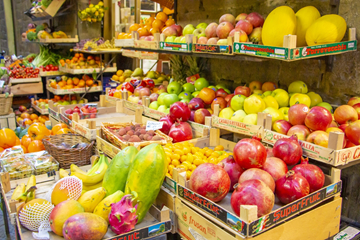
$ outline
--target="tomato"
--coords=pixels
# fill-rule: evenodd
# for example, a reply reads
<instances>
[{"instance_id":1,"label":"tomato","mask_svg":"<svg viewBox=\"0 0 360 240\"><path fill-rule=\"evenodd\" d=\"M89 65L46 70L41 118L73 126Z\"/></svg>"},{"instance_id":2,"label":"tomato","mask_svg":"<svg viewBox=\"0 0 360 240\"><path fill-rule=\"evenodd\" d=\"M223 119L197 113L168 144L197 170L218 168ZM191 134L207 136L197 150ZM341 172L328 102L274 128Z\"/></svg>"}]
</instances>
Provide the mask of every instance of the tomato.
<instances>
[{"instance_id":1,"label":"tomato","mask_svg":"<svg viewBox=\"0 0 360 240\"><path fill-rule=\"evenodd\" d=\"M35 123L31 125L28 130L28 133L32 139L37 140L42 140L45 136L49 136L50 135L50 131L47 128L43 123Z\"/></svg>"},{"instance_id":2,"label":"tomato","mask_svg":"<svg viewBox=\"0 0 360 240\"><path fill-rule=\"evenodd\" d=\"M54 66L54 71L58 71L59 67L58 69L58 66Z\"/></svg>"},{"instance_id":3,"label":"tomato","mask_svg":"<svg viewBox=\"0 0 360 240\"><path fill-rule=\"evenodd\" d=\"M39 72L39 69L35 69L34 72L36 74L40 73Z\"/></svg>"},{"instance_id":4,"label":"tomato","mask_svg":"<svg viewBox=\"0 0 360 240\"><path fill-rule=\"evenodd\" d=\"M52 68L54 66L52 64L48 64L50 65L48 66Z\"/></svg>"},{"instance_id":5,"label":"tomato","mask_svg":"<svg viewBox=\"0 0 360 240\"><path fill-rule=\"evenodd\" d=\"M45 67L46 72L47 71L50 71L50 66L49 65Z\"/></svg>"},{"instance_id":6,"label":"tomato","mask_svg":"<svg viewBox=\"0 0 360 240\"><path fill-rule=\"evenodd\" d=\"M4 128L0 130L0 147L4 148L12 147L16 145L17 137L14 131L8 128Z\"/></svg>"}]
</instances>

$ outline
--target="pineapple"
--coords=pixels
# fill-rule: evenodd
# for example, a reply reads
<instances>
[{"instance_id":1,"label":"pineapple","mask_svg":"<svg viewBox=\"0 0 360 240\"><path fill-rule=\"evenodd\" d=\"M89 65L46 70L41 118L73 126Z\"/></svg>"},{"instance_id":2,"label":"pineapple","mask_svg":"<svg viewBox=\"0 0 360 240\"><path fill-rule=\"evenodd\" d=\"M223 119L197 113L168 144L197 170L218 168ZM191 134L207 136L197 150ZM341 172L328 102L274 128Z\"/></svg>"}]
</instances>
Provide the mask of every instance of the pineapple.
<instances>
[{"instance_id":1,"label":"pineapple","mask_svg":"<svg viewBox=\"0 0 360 240\"><path fill-rule=\"evenodd\" d=\"M181 84L185 84L186 82L186 76L187 78L186 71L187 67L184 63L182 56L176 55L172 55L170 58L171 67L172 69L173 81L178 82Z\"/></svg>"},{"instance_id":2,"label":"pineapple","mask_svg":"<svg viewBox=\"0 0 360 240\"><path fill-rule=\"evenodd\" d=\"M187 62L189 67L187 73L186 71L187 76L192 76L196 74L199 74L202 78L203 76L203 72L205 68L206 60L207 59L190 56L187 56L186 59Z\"/></svg>"}]
</instances>

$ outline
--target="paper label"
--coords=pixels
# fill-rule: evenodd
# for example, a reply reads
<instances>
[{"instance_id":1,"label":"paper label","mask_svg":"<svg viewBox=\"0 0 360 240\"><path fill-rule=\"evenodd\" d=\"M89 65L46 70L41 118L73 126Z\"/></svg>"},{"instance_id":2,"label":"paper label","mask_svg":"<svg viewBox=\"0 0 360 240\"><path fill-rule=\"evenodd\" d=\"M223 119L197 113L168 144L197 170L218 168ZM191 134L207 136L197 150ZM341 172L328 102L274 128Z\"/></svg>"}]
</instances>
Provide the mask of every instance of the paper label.
<instances>
[{"instance_id":1,"label":"paper label","mask_svg":"<svg viewBox=\"0 0 360 240\"><path fill-rule=\"evenodd\" d=\"M146 126L146 131L153 130L154 130L154 131L162 128L163 124L163 122L157 122L151 121L147 121Z\"/></svg>"},{"instance_id":2,"label":"paper label","mask_svg":"<svg viewBox=\"0 0 360 240\"><path fill-rule=\"evenodd\" d=\"M0 83L0 87L3 87L5 83L5 81L1 80Z\"/></svg>"},{"instance_id":3,"label":"paper label","mask_svg":"<svg viewBox=\"0 0 360 240\"><path fill-rule=\"evenodd\" d=\"M333 239L336 240L350 240L354 237L360 233L360 231L353 227L349 226L343 230L336 235Z\"/></svg>"}]
</instances>

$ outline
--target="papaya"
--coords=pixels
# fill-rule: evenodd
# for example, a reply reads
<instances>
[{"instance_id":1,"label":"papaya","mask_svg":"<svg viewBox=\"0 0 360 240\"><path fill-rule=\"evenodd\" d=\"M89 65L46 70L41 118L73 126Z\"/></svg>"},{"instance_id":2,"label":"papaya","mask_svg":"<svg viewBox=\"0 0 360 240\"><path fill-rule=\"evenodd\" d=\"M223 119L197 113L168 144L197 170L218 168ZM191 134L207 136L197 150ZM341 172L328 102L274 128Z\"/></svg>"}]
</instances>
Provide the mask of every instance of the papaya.
<instances>
[{"instance_id":1,"label":"papaya","mask_svg":"<svg viewBox=\"0 0 360 240\"><path fill-rule=\"evenodd\" d=\"M297 29L296 33L297 37L297 46L299 47L308 45L306 43L305 37L307 29L321 16L319 11L318 10L318 9L313 6L307 6L302 8L296 12L297 25Z\"/></svg>"},{"instance_id":2,"label":"papaya","mask_svg":"<svg viewBox=\"0 0 360 240\"><path fill-rule=\"evenodd\" d=\"M159 192L167 171L166 165L167 161L165 153L162 146L158 144L154 143L142 148L136 156L130 168L126 183L125 190L125 194L132 194L133 191L138 194L137 198L138 206L137 210L138 222L139 223L142 221L148 211L155 200Z\"/></svg>"},{"instance_id":3,"label":"papaya","mask_svg":"<svg viewBox=\"0 0 360 240\"><path fill-rule=\"evenodd\" d=\"M106 189L106 196L112 195L114 193L119 190L124 192L126 182L130 168L131 164L135 158L138 152L137 148L133 147L134 146L129 146L121 151L114 157L110 163L108 168L104 176L103 182L102 186Z\"/></svg>"}]
</instances>

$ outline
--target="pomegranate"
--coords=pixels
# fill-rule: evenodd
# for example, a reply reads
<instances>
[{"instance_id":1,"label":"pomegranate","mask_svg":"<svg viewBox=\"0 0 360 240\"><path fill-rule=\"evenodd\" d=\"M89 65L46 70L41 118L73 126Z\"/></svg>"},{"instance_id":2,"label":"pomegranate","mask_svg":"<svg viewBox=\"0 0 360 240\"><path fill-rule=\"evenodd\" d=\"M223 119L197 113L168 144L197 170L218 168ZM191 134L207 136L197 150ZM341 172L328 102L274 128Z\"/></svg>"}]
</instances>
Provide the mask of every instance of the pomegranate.
<instances>
[{"instance_id":1,"label":"pomegranate","mask_svg":"<svg viewBox=\"0 0 360 240\"><path fill-rule=\"evenodd\" d=\"M291 170L286 173L286 175L276 181L276 194L279 199L282 203L287 204L303 197L309 194L310 190L310 187L308 181L301 175L297 173L296 173L292 170Z\"/></svg>"},{"instance_id":2,"label":"pomegranate","mask_svg":"<svg viewBox=\"0 0 360 240\"><path fill-rule=\"evenodd\" d=\"M287 166L284 161L283 162L280 158L272 157L268 157L265 162L262 169L269 173L275 181L276 181L287 173L288 169Z\"/></svg>"},{"instance_id":3,"label":"pomegranate","mask_svg":"<svg viewBox=\"0 0 360 240\"><path fill-rule=\"evenodd\" d=\"M224 169L228 174L231 180L230 191L231 191L235 190L233 188L236 183L238 183L239 179L239 178L244 171L235 161L232 155L231 155L223 160L218 164L224 168Z\"/></svg>"},{"instance_id":4,"label":"pomegranate","mask_svg":"<svg viewBox=\"0 0 360 240\"><path fill-rule=\"evenodd\" d=\"M165 134L167 134L168 135L171 128L171 127L174 123L168 115L167 116L160 118L160 120L158 121L164 122L162 128L159 130L161 131Z\"/></svg>"},{"instance_id":5,"label":"pomegranate","mask_svg":"<svg viewBox=\"0 0 360 240\"><path fill-rule=\"evenodd\" d=\"M198 166L193 172L190 178L189 183L190 189L199 194L209 199L214 202L218 202L222 200L227 194L229 192L231 181L227 173L221 166L209 163L205 163Z\"/></svg>"},{"instance_id":6,"label":"pomegranate","mask_svg":"<svg viewBox=\"0 0 360 240\"><path fill-rule=\"evenodd\" d=\"M302 158L301 163L301 164L295 166L291 169L295 172L303 176L308 182L310 186L310 193L311 193L320 189L324 186L325 178L325 176L323 172L318 166L311 164L307 163L309 162L308 158Z\"/></svg>"},{"instance_id":7,"label":"pomegranate","mask_svg":"<svg viewBox=\"0 0 360 240\"><path fill-rule=\"evenodd\" d=\"M191 140L193 136L192 131L190 124L186 122L182 122L178 121L179 122L174 123L171 127L168 135L172 138L174 143L189 140Z\"/></svg>"},{"instance_id":8,"label":"pomegranate","mask_svg":"<svg viewBox=\"0 0 360 240\"><path fill-rule=\"evenodd\" d=\"M171 105L169 115L173 122L179 119L179 120L184 122L188 121L191 115L191 112L189 108L186 103L182 102L175 102L175 103Z\"/></svg>"},{"instance_id":9,"label":"pomegranate","mask_svg":"<svg viewBox=\"0 0 360 240\"><path fill-rule=\"evenodd\" d=\"M240 166L241 167L245 169L254 168L262 168L267 156L267 152L265 147L261 144L261 142L255 139L250 139L246 138L241 140L235 146L233 151L235 160Z\"/></svg>"},{"instance_id":10,"label":"pomegranate","mask_svg":"<svg viewBox=\"0 0 360 240\"><path fill-rule=\"evenodd\" d=\"M266 148L267 154L267 158L272 157L274 157L272 148Z\"/></svg>"},{"instance_id":11,"label":"pomegranate","mask_svg":"<svg viewBox=\"0 0 360 240\"><path fill-rule=\"evenodd\" d=\"M277 140L273 147L273 152L274 156L281 159L288 165L293 165L298 163L301 157L303 152L301 147L296 136L294 135L289 138L284 138Z\"/></svg>"},{"instance_id":12,"label":"pomegranate","mask_svg":"<svg viewBox=\"0 0 360 240\"><path fill-rule=\"evenodd\" d=\"M237 184L234 186L235 190L232 194L231 199L231 205L233 210L237 216L240 216L240 205L256 205L258 209L257 213L258 217L260 217L269 213L270 213L274 205L275 198L274 194L271 190L265 183L260 180L256 179L252 179L246 181L241 184Z\"/></svg>"},{"instance_id":13,"label":"pomegranate","mask_svg":"<svg viewBox=\"0 0 360 240\"><path fill-rule=\"evenodd\" d=\"M256 179L263 181L274 193L275 189L275 182L271 175L267 172L261 169L253 168L246 170L240 177L238 183L241 184L247 180Z\"/></svg>"}]
</instances>

